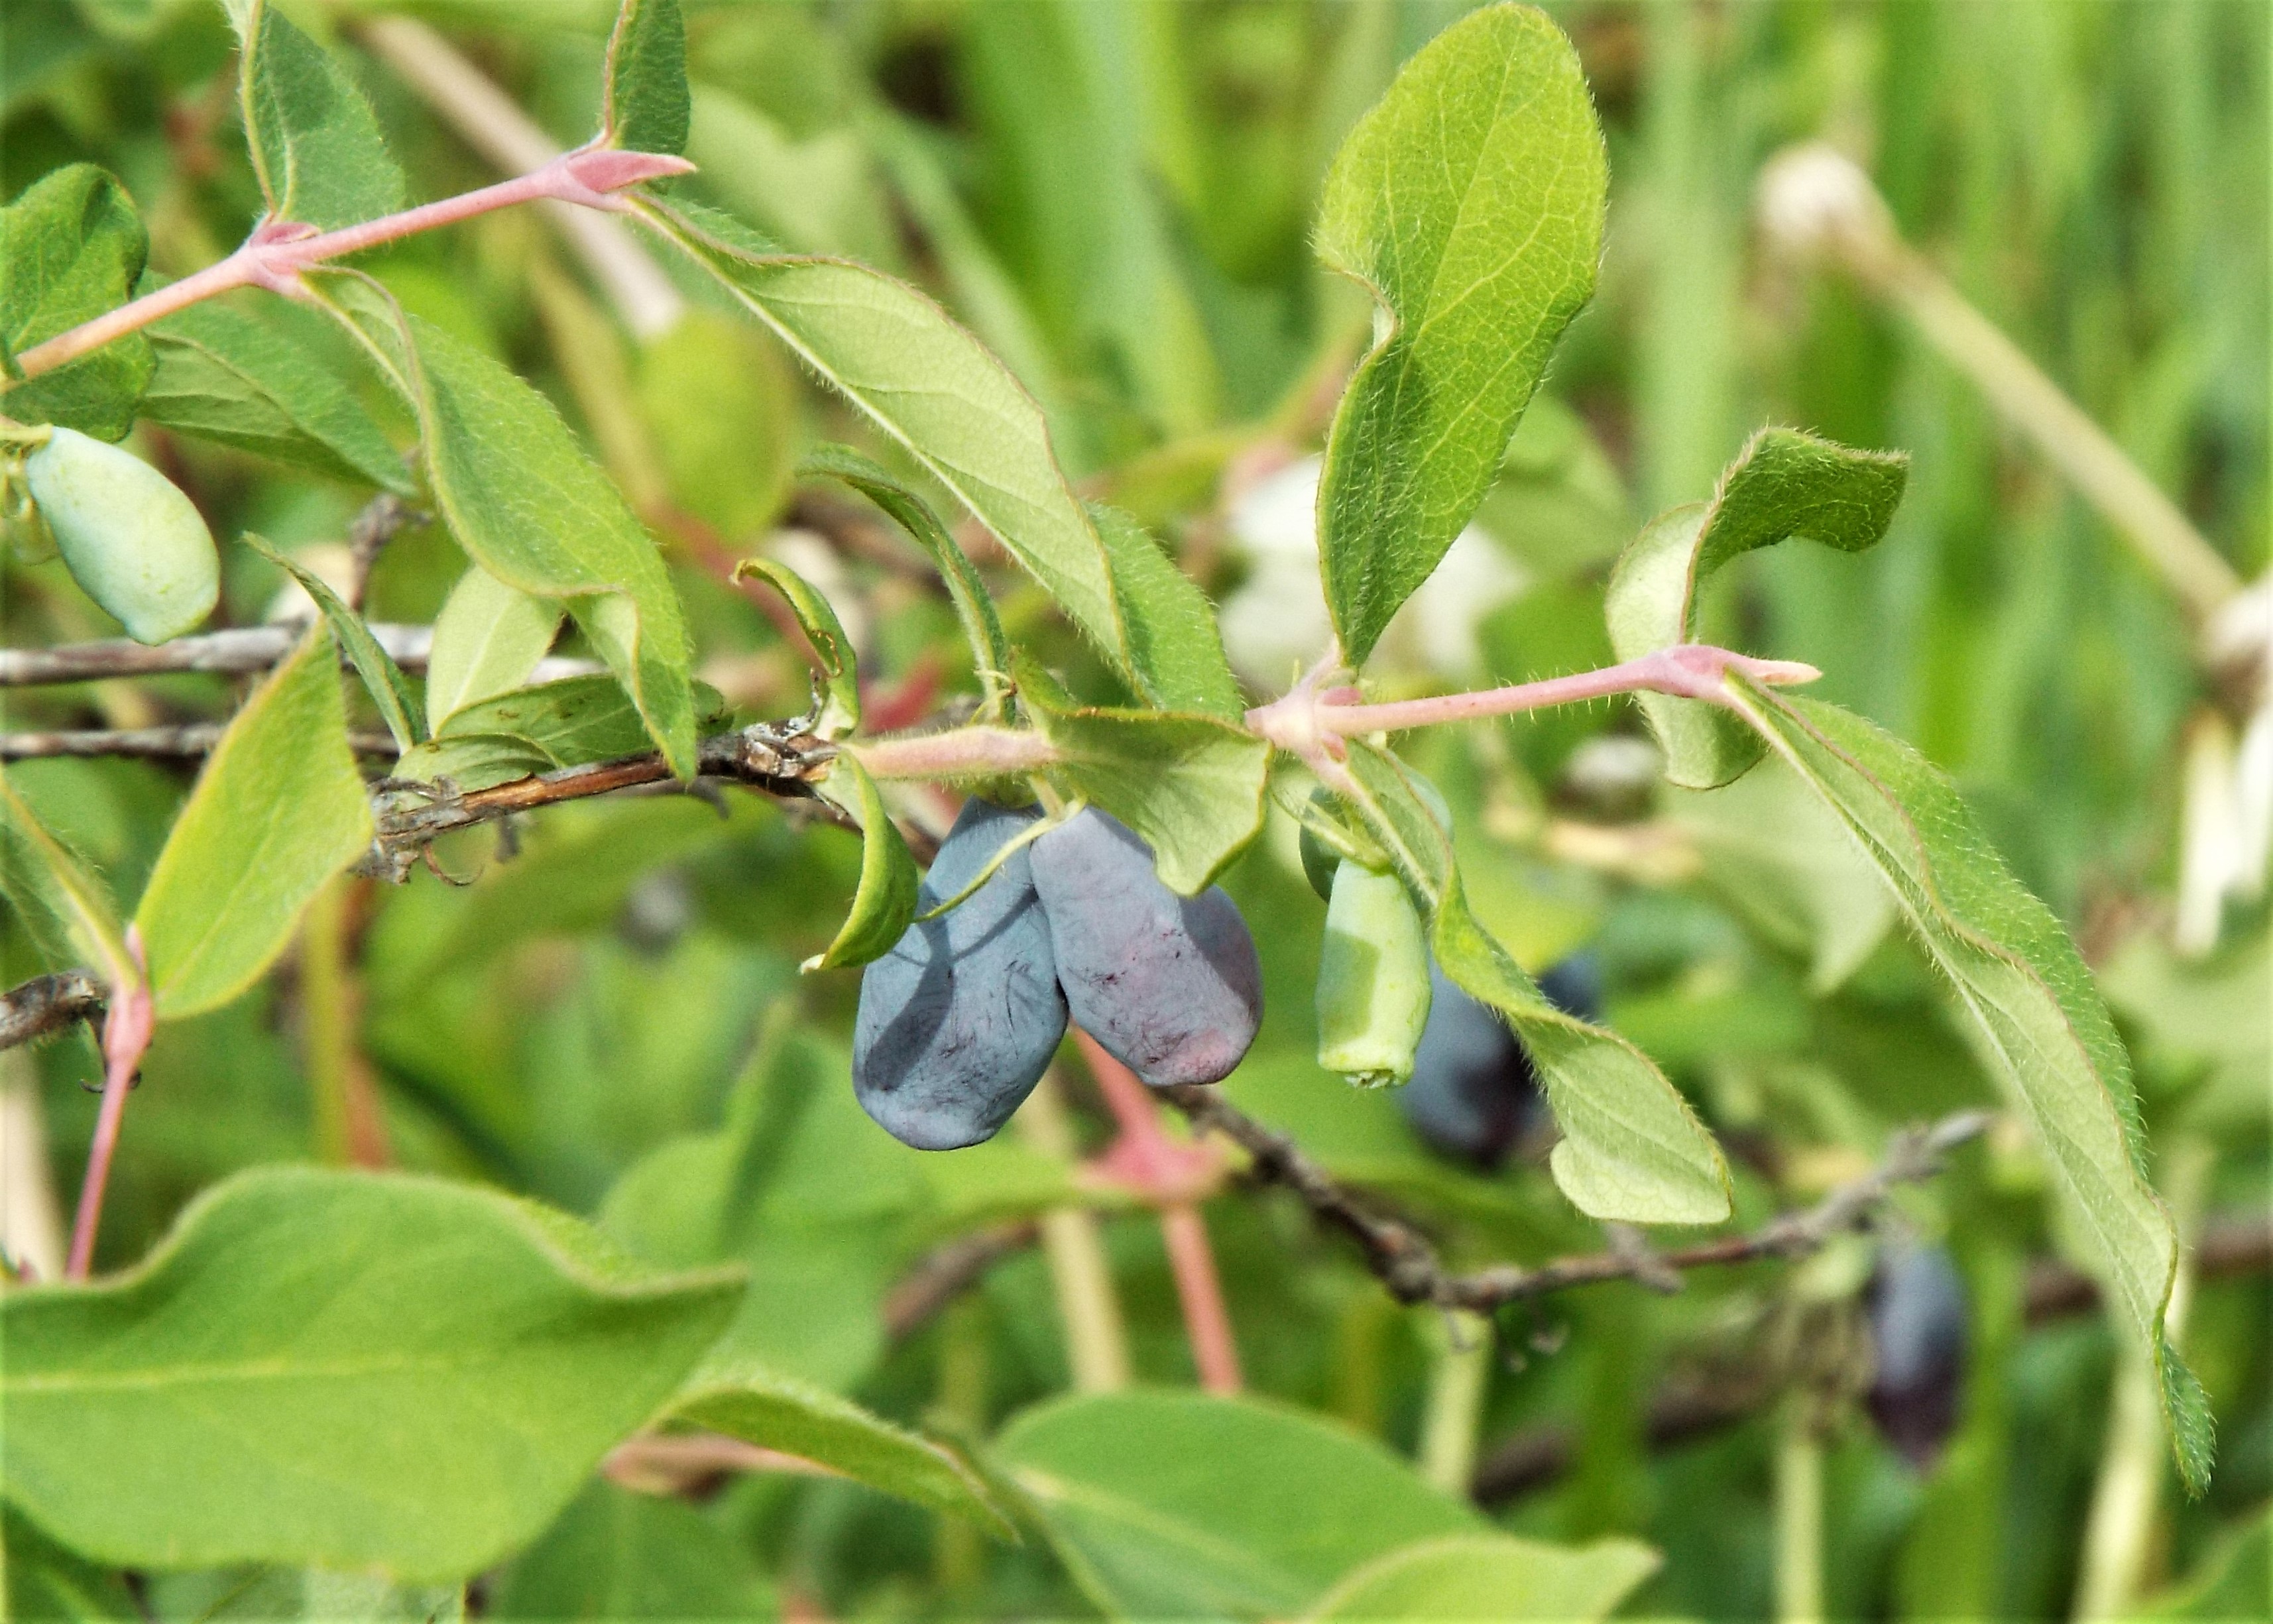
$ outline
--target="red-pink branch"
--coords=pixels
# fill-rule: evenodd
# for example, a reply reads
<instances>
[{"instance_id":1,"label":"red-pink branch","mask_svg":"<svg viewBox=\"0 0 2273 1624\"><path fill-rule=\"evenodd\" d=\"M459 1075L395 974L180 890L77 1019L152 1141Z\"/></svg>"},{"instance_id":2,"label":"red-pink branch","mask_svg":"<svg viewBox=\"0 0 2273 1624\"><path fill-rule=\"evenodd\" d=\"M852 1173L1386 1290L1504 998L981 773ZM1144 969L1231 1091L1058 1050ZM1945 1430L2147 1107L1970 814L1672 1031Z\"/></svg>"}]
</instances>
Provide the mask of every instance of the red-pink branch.
<instances>
[{"instance_id":1,"label":"red-pink branch","mask_svg":"<svg viewBox=\"0 0 2273 1624\"><path fill-rule=\"evenodd\" d=\"M299 292L299 277L326 261L508 206L544 198L619 213L627 206L615 193L642 182L691 171L694 165L676 156L585 146L511 180L362 223L323 233L294 222L265 219L237 250L216 264L28 348L17 357L23 379L50 371L195 303L241 287L255 286L290 296Z\"/></svg>"},{"instance_id":2,"label":"red-pink branch","mask_svg":"<svg viewBox=\"0 0 2273 1624\"><path fill-rule=\"evenodd\" d=\"M139 929L130 924L124 942L134 961L136 974L111 988L102 1040L105 1070L104 1091L78 1204L66 1268L66 1278L83 1281L89 1274L109 1173L121 1133L126 1100L154 1029L154 1004L147 984L146 965Z\"/></svg>"},{"instance_id":3,"label":"red-pink branch","mask_svg":"<svg viewBox=\"0 0 2273 1624\"><path fill-rule=\"evenodd\" d=\"M1073 1032L1084 1059L1121 1131L1106 1153L1090 1166L1091 1177L1133 1191L1156 1206L1200 1384L1210 1392L1234 1394L1242 1390L1243 1380L1228 1313L1198 1201L1221 1181L1222 1161L1212 1147L1176 1141L1164 1132L1151 1090L1087 1033L1076 1027Z\"/></svg>"},{"instance_id":4,"label":"red-pink branch","mask_svg":"<svg viewBox=\"0 0 2273 1624\"><path fill-rule=\"evenodd\" d=\"M1731 670L1766 685L1782 685L1814 681L1822 673L1802 662L1758 659L1712 646L1684 644L1601 670L1495 689L1390 703L1362 704L1354 688L1323 686L1323 674L1313 672L1281 699L1246 713L1250 730L1305 760L1342 737L1518 713L1636 692L1652 692L1713 702L1724 699L1723 677Z\"/></svg>"}]
</instances>

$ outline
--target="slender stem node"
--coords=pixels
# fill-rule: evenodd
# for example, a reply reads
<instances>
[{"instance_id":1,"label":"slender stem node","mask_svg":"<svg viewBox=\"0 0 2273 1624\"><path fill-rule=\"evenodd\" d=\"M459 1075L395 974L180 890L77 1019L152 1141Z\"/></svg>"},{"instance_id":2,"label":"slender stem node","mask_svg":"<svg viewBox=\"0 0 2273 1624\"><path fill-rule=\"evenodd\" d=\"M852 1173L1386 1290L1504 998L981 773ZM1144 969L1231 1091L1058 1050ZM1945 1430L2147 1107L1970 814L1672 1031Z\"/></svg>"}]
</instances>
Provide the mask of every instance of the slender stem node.
<instances>
[{"instance_id":1,"label":"slender stem node","mask_svg":"<svg viewBox=\"0 0 2273 1624\"><path fill-rule=\"evenodd\" d=\"M263 220L237 250L213 266L34 346L19 355L19 377L0 379L0 389L54 370L199 302L248 285L296 297L302 275L326 261L505 207L544 198L617 213L627 206L616 192L645 181L689 172L694 166L677 156L623 152L588 146L566 153L521 176L359 224L322 233L296 222Z\"/></svg>"}]
</instances>

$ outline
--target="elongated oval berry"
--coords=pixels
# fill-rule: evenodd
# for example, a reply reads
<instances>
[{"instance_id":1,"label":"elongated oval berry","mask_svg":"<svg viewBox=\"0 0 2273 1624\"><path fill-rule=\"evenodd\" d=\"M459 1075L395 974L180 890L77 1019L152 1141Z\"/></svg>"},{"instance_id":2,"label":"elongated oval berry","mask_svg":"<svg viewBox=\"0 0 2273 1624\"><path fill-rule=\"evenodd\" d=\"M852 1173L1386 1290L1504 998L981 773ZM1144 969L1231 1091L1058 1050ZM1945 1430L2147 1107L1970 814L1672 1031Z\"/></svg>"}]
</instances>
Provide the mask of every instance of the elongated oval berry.
<instances>
[{"instance_id":1,"label":"elongated oval berry","mask_svg":"<svg viewBox=\"0 0 2273 1624\"><path fill-rule=\"evenodd\" d=\"M1956 1426L1968 1342L1967 1310L1962 1281L1947 1251L1939 1246L1897 1246L1882 1253L1867 1293L1866 1309L1875 1356L1875 1373L1865 1403L1882 1435L1921 1471L1932 1465Z\"/></svg>"},{"instance_id":2,"label":"elongated oval berry","mask_svg":"<svg viewBox=\"0 0 2273 1624\"><path fill-rule=\"evenodd\" d=\"M973 894L940 918L912 924L892 950L864 969L856 1018L852 1066L856 1096L872 1118L901 1141L921 1149L951 1149L988 1140L1031 1091L1063 1037L1068 1007L1058 984L1049 924L1035 892L1028 848L1012 854ZM920 912L960 892L1038 812L1002 808L974 797L967 802L919 892Z\"/></svg>"},{"instance_id":3,"label":"elongated oval berry","mask_svg":"<svg viewBox=\"0 0 2273 1624\"><path fill-rule=\"evenodd\" d=\"M155 469L130 453L60 426L25 460L26 484L73 579L138 641L153 645L188 632L206 618L218 600L219 559L212 535L189 498Z\"/></svg>"},{"instance_id":4,"label":"elongated oval berry","mask_svg":"<svg viewBox=\"0 0 2273 1624\"><path fill-rule=\"evenodd\" d=\"M1431 964L1432 999L1429 1017L1414 1056L1412 1078L1397 1097L1408 1123L1429 1146L1444 1156L1489 1169L1498 1167L1544 1105L1536 1073L1520 1042L1498 1012L1467 993ZM1581 1019L1594 1020L1600 1015L1599 975L1591 954L1579 953L1557 963L1539 977L1539 988L1556 1007Z\"/></svg>"},{"instance_id":5,"label":"elongated oval berry","mask_svg":"<svg viewBox=\"0 0 2273 1624\"><path fill-rule=\"evenodd\" d=\"M1218 1082L1238 1065L1257 1036L1262 1007L1261 965L1251 936L1229 894L1214 886L1195 897L1180 897L1158 879L1150 846L1110 814L1087 808L1033 843L1032 879L1049 924L1058 976L1073 1021L1148 1085Z\"/></svg>"},{"instance_id":6,"label":"elongated oval berry","mask_svg":"<svg viewBox=\"0 0 2273 1624\"><path fill-rule=\"evenodd\" d=\"M1406 1081L1412 1073L1414 1053L1430 1010L1430 963L1418 913L1399 879L1345 860L1334 873L1316 993L1319 1064L1363 1088Z\"/></svg>"}]
</instances>

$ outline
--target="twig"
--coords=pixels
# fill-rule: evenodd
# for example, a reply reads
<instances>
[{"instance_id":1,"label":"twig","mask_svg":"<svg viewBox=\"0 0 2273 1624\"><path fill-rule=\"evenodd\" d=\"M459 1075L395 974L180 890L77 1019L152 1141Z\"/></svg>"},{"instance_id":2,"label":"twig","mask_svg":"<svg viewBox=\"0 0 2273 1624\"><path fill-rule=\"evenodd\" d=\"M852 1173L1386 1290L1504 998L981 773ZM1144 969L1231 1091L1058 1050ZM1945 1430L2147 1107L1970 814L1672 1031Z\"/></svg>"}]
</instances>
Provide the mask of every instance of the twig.
<instances>
[{"instance_id":1,"label":"twig","mask_svg":"<svg viewBox=\"0 0 2273 1624\"><path fill-rule=\"evenodd\" d=\"M380 878L401 879L419 849L444 834L549 805L671 781L673 775L658 752L641 755L564 768L462 794L434 794L406 785L382 789L372 853L358 867ZM814 797L811 785L834 752L791 724L760 723L701 740L698 757L700 778L731 782L782 797L808 802L830 819L852 827L848 819Z\"/></svg>"},{"instance_id":2,"label":"twig","mask_svg":"<svg viewBox=\"0 0 2273 1624\"><path fill-rule=\"evenodd\" d=\"M351 590L345 595L349 607L361 612L373 565L384 547L418 515L413 507L393 491L382 491L371 500L350 523L348 535L352 568Z\"/></svg>"},{"instance_id":3,"label":"twig","mask_svg":"<svg viewBox=\"0 0 2273 1624\"><path fill-rule=\"evenodd\" d=\"M39 649L0 649L0 687L64 685L113 678L191 673L248 676L274 666L298 646L309 623L291 620L184 637L151 647L121 638ZM382 647L405 671L424 671L431 652L433 627L424 625L373 622L368 627ZM532 685L604 670L594 661L553 656L542 661L529 680Z\"/></svg>"},{"instance_id":4,"label":"twig","mask_svg":"<svg viewBox=\"0 0 2273 1624\"><path fill-rule=\"evenodd\" d=\"M1653 1451L1670 1449L1740 1424L1754 1415L1780 1390L1780 1385L1754 1364L1716 1372L1710 1382L1690 1378L1660 1391L1650 1408L1646 1436ZM1478 1466L1472 1482L1473 1497L1489 1506L1552 1484L1577 1464L1578 1440L1575 1429L1560 1422L1527 1428L1500 1441ZM2273 1273L2273 1216L2234 1214L2204 1224L2191 1259L2198 1279L2207 1282ZM2097 1311L2101 1301L2098 1285L2089 1275L2055 1260L2045 1259L2029 1266L2024 1296L2024 1321L2029 1328Z\"/></svg>"},{"instance_id":5,"label":"twig","mask_svg":"<svg viewBox=\"0 0 2273 1624\"><path fill-rule=\"evenodd\" d=\"M84 758L119 757L168 760L192 760L210 753L219 744L227 728L224 723L205 722L128 730L31 731L0 734L0 761L65 757ZM349 733L349 745L361 756L394 757L399 749L392 737L381 732Z\"/></svg>"},{"instance_id":6,"label":"twig","mask_svg":"<svg viewBox=\"0 0 2273 1624\"><path fill-rule=\"evenodd\" d=\"M83 970L70 969L37 977L0 996L0 1051L42 1038L81 1021L92 1021L101 1014L105 1006L105 992L91 976Z\"/></svg>"},{"instance_id":7,"label":"twig","mask_svg":"<svg viewBox=\"0 0 2273 1624\"><path fill-rule=\"evenodd\" d=\"M603 1474L624 1487L650 1494L681 1493L733 1472L771 1472L814 1477L841 1477L843 1473L821 1463L712 1432L681 1434L643 1434L631 1438L611 1450L602 1464Z\"/></svg>"},{"instance_id":8,"label":"twig","mask_svg":"<svg viewBox=\"0 0 2273 1624\"><path fill-rule=\"evenodd\" d=\"M1984 1112L1960 1112L1931 1127L1899 1134L1873 1173L1834 1190L1817 1207L1777 1219L1757 1231L1639 1258L1632 1248L1557 1260L1534 1267L1500 1265L1464 1274L1446 1271L1430 1242L1410 1224L1370 1212L1288 1139L1247 1117L1208 1089L1177 1084L1160 1090L1199 1127L1222 1133L1249 1153L1257 1175L1294 1190L1317 1217L1353 1236L1365 1251L1368 1266L1399 1300L1482 1312L1576 1286L1642 1276L1657 1270L1730 1265L1771 1257L1793 1258L1812 1254L1834 1235L1854 1227L1898 1185L1931 1178L1949 1149L1983 1132L1991 1119Z\"/></svg>"},{"instance_id":9,"label":"twig","mask_svg":"<svg viewBox=\"0 0 2273 1624\"><path fill-rule=\"evenodd\" d=\"M1040 1238L1037 1224L1027 1223L1005 1225L953 1239L931 1251L893 1286L883 1299L881 1313L887 1337L895 1343L907 1339L964 1291L977 1284L994 1264L1034 1244Z\"/></svg>"}]
</instances>

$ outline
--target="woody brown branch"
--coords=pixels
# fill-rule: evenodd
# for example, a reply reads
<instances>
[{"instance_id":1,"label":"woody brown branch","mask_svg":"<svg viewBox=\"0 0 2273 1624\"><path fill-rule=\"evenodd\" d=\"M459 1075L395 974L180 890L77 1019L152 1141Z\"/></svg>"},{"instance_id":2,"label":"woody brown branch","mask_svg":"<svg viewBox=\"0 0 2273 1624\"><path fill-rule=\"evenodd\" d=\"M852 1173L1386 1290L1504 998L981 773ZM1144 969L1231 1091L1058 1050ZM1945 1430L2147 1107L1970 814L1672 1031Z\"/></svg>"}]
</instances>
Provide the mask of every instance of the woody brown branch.
<instances>
[{"instance_id":1,"label":"woody brown branch","mask_svg":"<svg viewBox=\"0 0 2273 1624\"><path fill-rule=\"evenodd\" d=\"M1624 1279L1659 1283L1667 1271L1808 1255L1836 1234L1856 1227L1896 1186L1932 1177L1946 1152L1984 1131L1990 1119L1984 1112L1961 1112L1929 1127L1898 1134L1880 1165L1870 1175L1839 1187L1814 1208L1778 1219L1757 1231L1658 1254L1628 1244L1602 1254L1561 1259L1534 1267L1506 1264L1461 1274L1447 1270L1427 1237L1403 1221L1374 1213L1285 1136L1257 1123L1208 1089L1174 1084L1160 1091L1201 1130L1221 1133L1249 1153L1256 1176L1293 1190L1320 1220L1353 1237L1363 1251L1368 1266L1398 1300L1477 1312L1581 1285Z\"/></svg>"}]
</instances>

